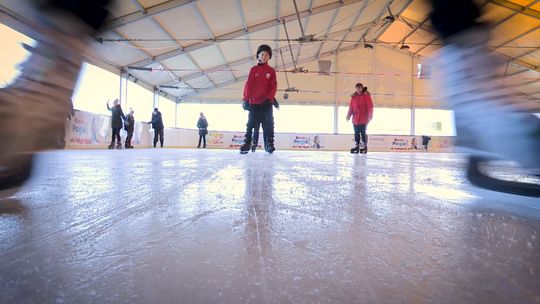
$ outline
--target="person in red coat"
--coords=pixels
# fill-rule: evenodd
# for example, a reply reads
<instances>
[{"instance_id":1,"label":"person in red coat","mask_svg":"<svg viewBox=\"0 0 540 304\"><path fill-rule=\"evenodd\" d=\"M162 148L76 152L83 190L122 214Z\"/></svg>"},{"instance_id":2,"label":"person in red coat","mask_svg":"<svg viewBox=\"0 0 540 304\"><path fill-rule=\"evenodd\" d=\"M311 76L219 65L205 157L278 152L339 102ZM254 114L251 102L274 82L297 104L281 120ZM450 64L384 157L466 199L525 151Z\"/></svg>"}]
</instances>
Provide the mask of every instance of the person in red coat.
<instances>
[{"instance_id":1,"label":"person in red coat","mask_svg":"<svg viewBox=\"0 0 540 304\"><path fill-rule=\"evenodd\" d=\"M349 110L346 118L348 122L352 115L353 119L354 134L355 146L351 149L351 153L367 153L367 138L366 131L368 123L371 121L373 114L373 104L369 91L360 83L355 84L356 92L351 96L351 100L349 106ZM360 136L361 136L363 146L360 150Z\"/></svg>"},{"instance_id":2,"label":"person in red coat","mask_svg":"<svg viewBox=\"0 0 540 304\"><path fill-rule=\"evenodd\" d=\"M259 63L251 68L244 90L244 94L243 99L245 107L249 112L244 144L241 146L240 151L243 155L251 149L252 133L254 127L262 122L266 145L265 150L272 154L274 150L274 130L272 109L272 105L275 98L277 87L276 73L274 69L267 64L272 56L272 50L269 45L262 44L257 51L257 56Z\"/></svg>"}]
</instances>

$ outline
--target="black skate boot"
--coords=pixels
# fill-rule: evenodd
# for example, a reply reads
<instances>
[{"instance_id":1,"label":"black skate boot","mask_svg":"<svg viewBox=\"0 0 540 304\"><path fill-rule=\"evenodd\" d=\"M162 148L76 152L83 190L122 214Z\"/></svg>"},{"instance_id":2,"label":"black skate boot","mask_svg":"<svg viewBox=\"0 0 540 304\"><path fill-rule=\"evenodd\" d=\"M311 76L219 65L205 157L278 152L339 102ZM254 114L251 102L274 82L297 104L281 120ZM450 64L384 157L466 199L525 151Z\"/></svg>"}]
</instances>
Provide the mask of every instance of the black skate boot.
<instances>
[{"instance_id":1,"label":"black skate boot","mask_svg":"<svg viewBox=\"0 0 540 304\"><path fill-rule=\"evenodd\" d=\"M114 149L114 143L111 143L108 147L108 149Z\"/></svg>"},{"instance_id":2,"label":"black skate boot","mask_svg":"<svg viewBox=\"0 0 540 304\"><path fill-rule=\"evenodd\" d=\"M254 153L256 151L258 143L254 141L251 147L251 152Z\"/></svg>"},{"instance_id":3,"label":"black skate boot","mask_svg":"<svg viewBox=\"0 0 540 304\"><path fill-rule=\"evenodd\" d=\"M362 154L367 154L368 150L367 146L365 146L359 150L359 153Z\"/></svg>"},{"instance_id":4,"label":"black skate boot","mask_svg":"<svg viewBox=\"0 0 540 304\"><path fill-rule=\"evenodd\" d=\"M360 148L359 145L355 145L354 147L350 149L350 153L354 154L358 154L360 152Z\"/></svg>"},{"instance_id":5,"label":"black skate boot","mask_svg":"<svg viewBox=\"0 0 540 304\"><path fill-rule=\"evenodd\" d=\"M272 154L275 150L275 148L273 140L268 140L268 144L267 142L266 147L265 149L267 153Z\"/></svg>"},{"instance_id":6,"label":"black skate boot","mask_svg":"<svg viewBox=\"0 0 540 304\"><path fill-rule=\"evenodd\" d=\"M250 138L246 138L243 145L240 148L240 153L242 154L246 154L250 151L251 147L251 140Z\"/></svg>"},{"instance_id":7,"label":"black skate boot","mask_svg":"<svg viewBox=\"0 0 540 304\"><path fill-rule=\"evenodd\" d=\"M122 145L119 141L116 146L116 149L122 149Z\"/></svg>"}]
</instances>

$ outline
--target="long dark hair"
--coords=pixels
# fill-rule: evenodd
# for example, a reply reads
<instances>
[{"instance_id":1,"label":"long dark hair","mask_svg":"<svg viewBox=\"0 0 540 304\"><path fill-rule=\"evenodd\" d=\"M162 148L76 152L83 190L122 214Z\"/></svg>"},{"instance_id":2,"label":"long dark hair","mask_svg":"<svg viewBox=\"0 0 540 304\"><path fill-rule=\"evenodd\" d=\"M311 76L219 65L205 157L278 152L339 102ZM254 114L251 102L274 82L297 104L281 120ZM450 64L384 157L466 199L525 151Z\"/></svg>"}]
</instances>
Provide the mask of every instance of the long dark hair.
<instances>
[{"instance_id":1,"label":"long dark hair","mask_svg":"<svg viewBox=\"0 0 540 304\"><path fill-rule=\"evenodd\" d=\"M367 86L365 86L361 83L356 83L355 86L356 88L360 87L362 88L361 93L365 93L369 91L368 90ZM356 95L356 92L355 93Z\"/></svg>"}]
</instances>

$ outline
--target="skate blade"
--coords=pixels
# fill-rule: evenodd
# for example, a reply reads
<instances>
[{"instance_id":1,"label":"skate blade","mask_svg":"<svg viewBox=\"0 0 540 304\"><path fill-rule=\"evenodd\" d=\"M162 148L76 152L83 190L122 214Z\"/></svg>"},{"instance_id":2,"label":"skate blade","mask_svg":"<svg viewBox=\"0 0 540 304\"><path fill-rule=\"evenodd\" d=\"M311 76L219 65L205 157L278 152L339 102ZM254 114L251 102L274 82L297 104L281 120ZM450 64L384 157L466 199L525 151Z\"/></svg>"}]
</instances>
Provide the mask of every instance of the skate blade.
<instances>
[{"instance_id":1,"label":"skate blade","mask_svg":"<svg viewBox=\"0 0 540 304\"><path fill-rule=\"evenodd\" d=\"M19 186L20 187L15 187L7 189L1 190L0 191L0 201L8 199L12 197L19 191L21 187Z\"/></svg>"}]
</instances>

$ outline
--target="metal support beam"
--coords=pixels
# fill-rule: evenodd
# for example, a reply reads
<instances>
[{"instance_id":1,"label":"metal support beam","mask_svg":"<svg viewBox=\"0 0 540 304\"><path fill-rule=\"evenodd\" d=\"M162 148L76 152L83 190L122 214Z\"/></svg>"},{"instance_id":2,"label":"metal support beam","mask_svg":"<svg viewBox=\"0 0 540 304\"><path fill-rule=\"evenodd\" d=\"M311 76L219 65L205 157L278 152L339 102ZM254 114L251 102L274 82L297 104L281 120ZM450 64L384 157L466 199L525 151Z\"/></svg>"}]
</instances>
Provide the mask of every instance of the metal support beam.
<instances>
[{"instance_id":1,"label":"metal support beam","mask_svg":"<svg viewBox=\"0 0 540 304\"><path fill-rule=\"evenodd\" d=\"M416 25L414 29L413 29L405 36L404 37L400 42L400 43L396 44L393 46L394 48L400 45L401 44L405 44L406 39L413 35L416 32L428 21L430 17L428 16L422 21Z\"/></svg>"},{"instance_id":2,"label":"metal support beam","mask_svg":"<svg viewBox=\"0 0 540 304\"><path fill-rule=\"evenodd\" d=\"M523 37L540 29L540 25L535 27L512 38L496 46L491 49L493 51L497 50L499 48L503 47L508 44L513 42ZM538 48L535 49L538 50Z\"/></svg>"},{"instance_id":3,"label":"metal support beam","mask_svg":"<svg viewBox=\"0 0 540 304\"><path fill-rule=\"evenodd\" d=\"M131 0L132 2L137 8L141 14L145 15L146 13L146 9L140 4L138 0Z\"/></svg>"},{"instance_id":4,"label":"metal support beam","mask_svg":"<svg viewBox=\"0 0 540 304\"><path fill-rule=\"evenodd\" d=\"M490 3L509 9L520 14L535 18L540 20L540 12L532 9L528 7L525 7L515 3L509 1L503 0L489 0Z\"/></svg>"},{"instance_id":5,"label":"metal support beam","mask_svg":"<svg viewBox=\"0 0 540 304\"><path fill-rule=\"evenodd\" d=\"M206 30L208 34L211 38L213 40L215 40L215 36L210 27L208 23L200 11L197 5L194 3L191 7L193 12L197 18ZM226 66L228 67L228 62L226 58L220 45L216 43L216 46L221 57ZM233 79L235 79L236 78L233 72L229 69L230 74L231 74ZM212 83L216 84L208 77ZM244 28L247 29L247 27Z\"/></svg>"},{"instance_id":6,"label":"metal support beam","mask_svg":"<svg viewBox=\"0 0 540 304\"><path fill-rule=\"evenodd\" d=\"M127 107L127 101L128 95L127 93L128 75L127 71L123 70L122 70L120 74L119 82L120 80L119 89L119 97L120 105L126 109Z\"/></svg>"},{"instance_id":7,"label":"metal support beam","mask_svg":"<svg viewBox=\"0 0 540 304\"><path fill-rule=\"evenodd\" d=\"M195 1L197 0L170 0L145 9L144 12L140 10L136 12L125 15L111 20L106 23L103 30L106 31L114 29L142 19L148 16L152 16L161 13L177 8Z\"/></svg>"},{"instance_id":8,"label":"metal support beam","mask_svg":"<svg viewBox=\"0 0 540 304\"><path fill-rule=\"evenodd\" d=\"M247 33L248 31L248 27L245 15L241 2L241 0L236 0L237 8L238 6L238 11L239 11L242 22L243 27L245 32Z\"/></svg>"},{"instance_id":9,"label":"metal support beam","mask_svg":"<svg viewBox=\"0 0 540 304\"><path fill-rule=\"evenodd\" d=\"M216 42L199 42L186 47L185 49L178 49L162 53L152 58L139 61L128 64L127 66L143 67L159 61L165 60L179 55L205 47ZM364 0L345 0L334 2L316 7L311 11L304 11L300 12L301 19L302 18L332 10L359 2ZM270 20L260 24L248 27L247 33L251 33L274 27L275 27L278 20ZM227 40L237 38L246 35L246 31L244 29L240 29L214 38L217 40ZM281 18L288 22L297 18L296 13Z\"/></svg>"},{"instance_id":10,"label":"metal support beam","mask_svg":"<svg viewBox=\"0 0 540 304\"><path fill-rule=\"evenodd\" d=\"M354 19L348 28L348 30L347 34L343 35L339 43L336 48L337 49L339 49L348 35L352 32L352 29L358 20L361 16L363 12L369 3L369 1L367 0L365 0L362 6L356 15Z\"/></svg>"},{"instance_id":11,"label":"metal support beam","mask_svg":"<svg viewBox=\"0 0 540 304\"><path fill-rule=\"evenodd\" d=\"M340 9L336 9L331 20L329 25L324 36L323 35L323 39L327 38L327 36L330 32L331 28L334 24L338 14L339 14ZM319 55L324 45L325 41L323 40L320 44L320 45L317 52L317 56Z\"/></svg>"}]
</instances>

